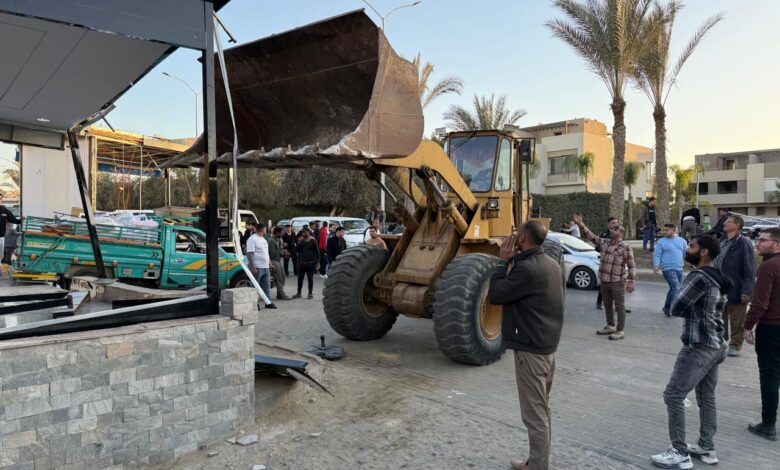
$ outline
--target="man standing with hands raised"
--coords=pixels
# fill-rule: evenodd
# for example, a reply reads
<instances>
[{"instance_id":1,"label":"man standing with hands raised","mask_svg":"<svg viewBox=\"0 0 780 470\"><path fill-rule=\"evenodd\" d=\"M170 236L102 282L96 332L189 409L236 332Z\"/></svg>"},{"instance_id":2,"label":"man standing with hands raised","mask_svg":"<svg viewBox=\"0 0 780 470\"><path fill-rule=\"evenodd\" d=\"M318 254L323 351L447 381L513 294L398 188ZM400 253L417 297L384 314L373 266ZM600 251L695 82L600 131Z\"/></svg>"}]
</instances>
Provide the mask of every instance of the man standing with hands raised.
<instances>
[{"instance_id":1,"label":"man standing with hands raised","mask_svg":"<svg viewBox=\"0 0 780 470\"><path fill-rule=\"evenodd\" d=\"M583 222L581 214L574 214L572 219L581 229L584 237L595 244L599 248L601 255L599 275L602 284L601 288L607 323L605 327L596 332L600 335L609 335L610 340L620 340L624 338L624 331L626 314L625 303L625 292L632 293L634 289L634 282L636 275L636 270L633 252L630 246L623 241L625 230L621 225L610 225L610 239L599 237L592 233ZM617 311L618 322L615 326L614 312Z\"/></svg>"},{"instance_id":2,"label":"man standing with hands raised","mask_svg":"<svg viewBox=\"0 0 780 470\"><path fill-rule=\"evenodd\" d=\"M549 460L551 433L549 398L555 365L555 354L561 336L564 308L564 288L560 265L543 251L542 246L548 230L538 222L530 221L522 225L515 234L503 240L500 250L500 259L490 281L488 300L495 305L502 305L502 325L503 347L514 351L515 369L522 419L528 431L530 451L528 460L510 459L511 466L515 469L546 470L550 468ZM511 259L512 267L507 272L507 264Z\"/></svg>"}]
</instances>

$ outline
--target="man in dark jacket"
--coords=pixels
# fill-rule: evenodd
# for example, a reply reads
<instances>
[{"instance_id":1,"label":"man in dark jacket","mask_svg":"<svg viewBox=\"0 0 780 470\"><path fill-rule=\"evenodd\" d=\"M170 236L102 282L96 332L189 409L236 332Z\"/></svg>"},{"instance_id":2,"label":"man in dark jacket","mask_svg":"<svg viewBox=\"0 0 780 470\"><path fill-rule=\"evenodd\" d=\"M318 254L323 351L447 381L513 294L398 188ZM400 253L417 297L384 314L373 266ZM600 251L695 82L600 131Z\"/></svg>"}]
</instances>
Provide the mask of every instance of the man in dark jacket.
<instances>
[{"instance_id":1,"label":"man in dark jacket","mask_svg":"<svg viewBox=\"0 0 780 470\"><path fill-rule=\"evenodd\" d=\"M293 233L291 224L287 224L284 228L284 232L282 235L282 239L285 246L284 247L285 252L283 252L284 262L284 269L285 273L289 278L289 265L292 261L294 275L297 275L297 262L296 235Z\"/></svg>"},{"instance_id":2,"label":"man in dark jacket","mask_svg":"<svg viewBox=\"0 0 780 470\"><path fill-rule=\"evenodd\" d=\"M696 207L691 207L682 213L680 225L682 229L682 236L688 240L694 235L698 233L701 222L700 210Z\"/></svg>"},{"instance_id":3,"label":"man in dark jacket","mask_svg":"<svg viewBox=\"0 0 780 470\"><path fill-rule=\"evenodd\" d=\"M547 231L544 226L533 220L522 225L516 234L505 239L500 248L500 260L491 278L488 295L490 303L503 306L502 324L503 348L514 350L515 369L522 419L528 431L530 451L528 461L511 459L510 463L514 469L549 470L550 441L551 437L549 398L555 365L555 355L561 335L564 307L564 288L559 264L543 252L542 247ZM514 264L507 274L507 263L510 259Z\"/></svg>"},{"instance_id":4,"label":"man in dark jacket","mask_svg":"<svg viewBox=\"0 0 780 470\"><path fill-rule=\"evenodd\" d=\"M715 236L719 239L723 239L725 235L724 232L724 225L729 216L730 208L718 208L719 215L719 219L715 226L708 233Z\"/></svg>"},{"instance_id":5,"label":"man in dark jacket","mask_svg":"<svg viewBox=\"0 0 780 470\"><path fill-rule=\"evenodd\" d=\"M732 357L739 356L743 341L743 325L746 314L747 304L750 300L755 282L755 260L753 247L749 239L740 234L744 223L740 216L728 216L723 225L725 236L720 243L721 252L715 260L713 264L731 278L733 286L728 295L728 301L723 317L725 326L724 337L730 343L728 355Z\"/></svg>"},{"instance_id":6,"label":"man in dark jacket","mask_svg":"<svg viewBox=\"0 0 780 470\"><path fill-rule=\"evenodd\" d=\"M330 263L336 260L341 253L347 249L346 242L344 238L345 234L344 228L339 226L335 231L335 236L331 237L327 240L327 253Z\"/></svg>"},{"instance_id":7,"label":"man in dark jacket","mask_svg":"<svg viewBox=\"0 0 780 470\"><path fill-rule=\"evenodd\" d=\"M682 340L683 346L678 355L672 374L664 391L664 401L667 407L669 436L672 444L667 451L651 456L652 462L658 467L670 469L693 469L692 456L709 465L718 464L714 443L714 436L716 432L716 414L715 391L718 375L718 367L725 357L725 342L723 338L723 321L721 316L726 303L726 294L731 288L731 279L711 264L721 249L715 237L703 235L693 238L685 256L686 261L695 267L682 284L671 306L671 316L684 318ZM687 444L685 429L685 408L684 401L687 395L694 390L699 408L700 422L700 438L693 444Z\"/></svg>"},{"instance_id":8,"label":"man in dark jacket","mask_svg":"<svg viewBox=\"0 0 780 470\"><path fill-rule=\"evenodd\" d=\"M763 229L757 242L757 249L764 259L758 269L756 283L747 317L744 323L745 339L749 344L755 344L760 378L760 387L762 406L762 419L760 423L747 426L750 432L772 441L777 441L776 424L780 384L780 228ZM757 325L755 335L752 328Z\"/></svg>"},{"instance_id":9,"label":"man in dark jacket","mask_svg":"<svg viewBox=\"0 0 780 470\"><path fill-rule=\"evenodd\" d=\"M654 251L654 247L657 230L657 224L655 203L656 199L655 197L650 197L647 203L643 219L644 230L643 241L643 249L646 251Z\"/></svg>"},{"instance_id":10,"label":"man in dark jacket","mask_svg":"<svg viewBox=\"0 0 780 470\"><path fill-rule=\"evenodd\" d=\"M297 242L298 262L298 275L297 294L292 298L301 298L304 277L307 277L308 283L308 298L313 300L313 278L315 271L319 266L320 255L318 245L312 236L312 232L308 229L304 227L301 239Z\"/></svg>"},{"instance_id":11,"label":"man in dark jacket","mask_svg":"<svg viewBox=\"0 0 780 470\"><path fill-rule=\"evenodd\" d=\"M245 226L245 230L241 236L240 241L242 252L246 252L246 246L247 242L251 236L255 233L256 229L256 222L247 222Z\"/></svg>"}]
</instances>

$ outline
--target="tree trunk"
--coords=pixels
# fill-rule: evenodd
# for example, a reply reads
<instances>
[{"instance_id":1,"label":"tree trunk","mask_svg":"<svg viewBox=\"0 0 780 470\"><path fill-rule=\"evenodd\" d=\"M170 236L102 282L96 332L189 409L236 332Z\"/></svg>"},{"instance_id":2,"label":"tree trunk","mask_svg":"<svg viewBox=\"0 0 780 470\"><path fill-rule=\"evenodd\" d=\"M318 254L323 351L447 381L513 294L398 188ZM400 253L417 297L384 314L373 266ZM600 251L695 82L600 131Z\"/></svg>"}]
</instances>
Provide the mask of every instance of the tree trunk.
<instances>
[{"instance_id":1,"label":"tree trunk","mask_svg":"<svg viewBox=\"0 0 780 470\"><path fill-rule=\"evenodd\" d=\"M670 201L668 176L667 172L666 147L665 108L661 105L657 105L654 110L653 114L655 125L655 185L654 189L657 200L656 206L659 226L670 222Z\"/></svg>"},{"instance_id":2,"label":"tree trunk","mask_svg":"<svg viewBox=\"0 0 780 470\"><path fill-rule=\"evenodd\" d=\"M613 165L613 172L610 202L610 215L615 217L624 213L625 200L624 199L624 168L626 141L626 127L624 121L624 114L626 103L622 98L617 97L613 99L611 106L614 118L613 133L614 156Z\"/></svg>"}]
</instances>

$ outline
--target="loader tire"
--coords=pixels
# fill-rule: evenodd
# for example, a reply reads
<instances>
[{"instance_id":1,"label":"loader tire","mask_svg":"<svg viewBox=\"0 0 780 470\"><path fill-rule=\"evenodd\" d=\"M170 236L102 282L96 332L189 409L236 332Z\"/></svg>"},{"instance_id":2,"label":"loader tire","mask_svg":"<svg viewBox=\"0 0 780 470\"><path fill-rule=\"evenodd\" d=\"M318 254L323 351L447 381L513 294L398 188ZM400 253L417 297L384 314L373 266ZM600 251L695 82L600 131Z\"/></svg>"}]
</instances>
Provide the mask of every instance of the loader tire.
<instances>
[{"instance_id":1,"label":"loader tire","mask_svg":"<svg viewBox=\"0 0 780 470\"><path fill-rule=\"evenodd\" d=\"M487 300L487 294L490 278L499 259L491 255L475 253L457 257L452 260L443 272L438 283L435 295L433 320L435 333L440 349L447 357L456 362L475 365L487 365L499 359L503 353L501 327L501 307L490 304Z\"/></svg>"},{"instance_id":2,"label":"loader tire","mask_svg":"<svg viewBox=\"0 0 780 470\"><path fill-rule=\"evenodd\" d=\"M389 255L387 251L365 245L360 245L351 248L342 253L331 266L324 284L323 301L325 315L333 330L350 340L366 341L381 338L391 329L399 314L389 305L374 301L368 294L367 287L371 287L372 277L384 267Z\"/></svg>"}]
</instances>

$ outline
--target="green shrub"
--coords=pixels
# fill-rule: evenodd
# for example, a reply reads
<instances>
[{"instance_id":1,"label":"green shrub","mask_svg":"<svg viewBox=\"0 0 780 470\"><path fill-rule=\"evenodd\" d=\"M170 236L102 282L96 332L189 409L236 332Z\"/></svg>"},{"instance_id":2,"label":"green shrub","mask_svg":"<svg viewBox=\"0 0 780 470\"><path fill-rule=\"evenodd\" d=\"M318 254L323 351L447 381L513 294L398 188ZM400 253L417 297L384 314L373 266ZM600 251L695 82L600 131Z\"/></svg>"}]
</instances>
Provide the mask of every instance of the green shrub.
<instances>
[{"instance_id":1,"label":"green shrub","mask_svg":"<svg viewBox=\"0 0 780 470\"><path fill-rule=\"evenodd\" d=\"M595 232L603 230L606 226L606 221L609 216L609 203L610 195L602 193L593 193L578 192L558 195L545 195L533 194L532 204L534 208L540 208L542 218L551 218L550 230L559 231L561 223L571 221L571 215L575 213L582 214L585 224Z\"/></svg>"}]
</instances>

